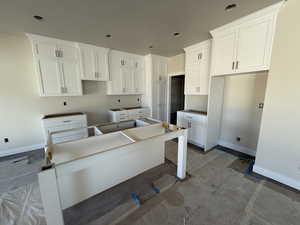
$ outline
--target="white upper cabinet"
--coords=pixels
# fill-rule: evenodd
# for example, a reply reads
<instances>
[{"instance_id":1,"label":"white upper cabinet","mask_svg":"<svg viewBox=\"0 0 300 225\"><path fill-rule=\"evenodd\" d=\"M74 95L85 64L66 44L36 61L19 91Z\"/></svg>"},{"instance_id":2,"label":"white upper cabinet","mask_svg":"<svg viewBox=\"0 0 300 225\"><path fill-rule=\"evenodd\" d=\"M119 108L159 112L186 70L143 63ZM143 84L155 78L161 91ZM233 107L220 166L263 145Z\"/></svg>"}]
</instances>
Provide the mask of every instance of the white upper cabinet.
<instances>
[{"instance_id":1,"label":"white upper cabinet","mask_svg":"<svg viewBox=\"0 0 300 225\"><path fill-rule=\"evenodd\" d=\"M40 87L40 92L41 96L77 96L82 95L82 85L80 79L79 59L78 54L78 49L74 43L50 38L33 35L28 35L32 42L34 60L36 71L38 75Z\"/></svg>"},{"instance_id":2,"label":"white upper cabinet","mask_svg":"<svg viewBox=\"0 0 300 225\"><path fill-rule=\"evenodd\" d=\"M112 50L109 55L110 80L107 87L107 95L136 95L143 94L144 70L144 57L142 56L127 53L118 51Z\"/></svg>"},{"instance_id":3,"label":"white upper cabinet","mask_svg":"<svg viewBox=\"0 0 300 225\"><path fill-rule=\"evenodd\" d=\"M90 45L80 43L76 44L78 45L80 52L80 57L81 79L84 80L105 81L109 81L108 59L108 49Z\"/></svg>"},{"instance_id":4,"label":"white upper cabinet","mask_svg":"<svg viewBox=\"0 0 300 225\"><path fill-rule=\"evenodd\" d=\"M185 95L208 95L208 90L210 70L210 59L211 43L209 40L204 42L185 48L186 55L185 72Z\"/></svg>"},{"instance_id":5,"label":"white upper cabinet","mask_svg":"<svg viewBox=\"0 0 300 225\"><path fill-rule=\"evenodd\" d=\"M236 56L236 32L232 31L231 31L221 34L220 36L214 37L213 44L213 74L232 74L235 66Z\"/></svg>"},{"instance_id":6,"label":"white upper cabinet","mask_svg":"<svg viewBox=\"0 0 300 225\"><path fill-rule=\"evenodd\" d=\"M210 32L213 36L212 59L212 76L245 73L268 70L270 66L271 55L277 16L277 15L282 4L282 2L276 4L233 22Z\"/></svg>"}]
</instances>

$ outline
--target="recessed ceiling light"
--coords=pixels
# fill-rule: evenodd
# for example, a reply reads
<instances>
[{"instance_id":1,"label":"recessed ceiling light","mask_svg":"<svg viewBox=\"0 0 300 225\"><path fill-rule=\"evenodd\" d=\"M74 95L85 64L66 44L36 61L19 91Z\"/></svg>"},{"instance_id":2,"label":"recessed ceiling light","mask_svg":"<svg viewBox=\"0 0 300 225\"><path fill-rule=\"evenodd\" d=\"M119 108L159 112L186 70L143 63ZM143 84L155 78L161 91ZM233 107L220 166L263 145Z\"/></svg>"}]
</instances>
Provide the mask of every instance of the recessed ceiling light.
<instances>
[{"instance_id":1,"label":"recessed ceiling light","mask_svg":"<svg viewBox=\"0 0 300 225\"><path fill-rule=\"evenodd\" d=\"M113 36L111 34L107 34L106 36L105 34L105 37L110 38Z\"/></svg>"},{"instance_id":2,"label":"recessed ceiling light","mask_svg":"<svg viewBox=\"0 0 300 225\"><path fill-rule=\"evenodd\" d=\"M233 3L234 4L230 4L225 7L225 11L230 11L237 7L237 4Z\"/></svg>"},{"instance_id":3,"label":"recessed ceiling light","mask_svg":"<svg viewBox=\"0 0 300 225\"><path fill-rule=\"evenodd\" d=\"M43 20L44 18L43 17L38 15L34 15L33 18L39 21Z\"/></svg>"},{"instance_id":4,"label":"recessed ceiling light","mask_svg":"<svg viewBox=\"0 0 300 225\"><path fill-rule=\"evenodd\" d=\"M180 36L180 33L178 32L176 32L172 34L176 37Z\"/></svg>"}]
</instances>

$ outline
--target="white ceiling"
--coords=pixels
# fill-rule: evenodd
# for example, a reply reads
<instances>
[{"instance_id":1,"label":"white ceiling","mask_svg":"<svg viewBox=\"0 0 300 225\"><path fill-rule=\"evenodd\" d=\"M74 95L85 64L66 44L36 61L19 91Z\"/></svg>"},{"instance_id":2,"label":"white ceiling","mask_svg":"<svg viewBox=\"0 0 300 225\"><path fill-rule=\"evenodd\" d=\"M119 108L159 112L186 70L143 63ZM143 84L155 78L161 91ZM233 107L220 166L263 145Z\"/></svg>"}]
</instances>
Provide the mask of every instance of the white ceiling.
<instances>
[{"instance_id":1,"label":"white ceiling","mask_svg":"<svg viewBox=\"0 0 300 225\"><path fill-rule=\"evenodd\" d=\"M201 41L206 40L209 36L209 30L213 29L279 1L280 0L0 0L0 32L25 32L38 34L63 39L88 43L120 50L141 54L153 53L168 56L172 56L182 52L182 48ZM225 12L224 9L230 3L235 3L239 6L231 12ZM39 22L33 19L33 15L39 15L44 17L44 20ZM177 37L173 37L173 32L180 32L181 36ZM113 38L106 38L105 34L111 34ZM151 50L147 48L151 45L155 47Z\"/></svg>"}]
</instances>

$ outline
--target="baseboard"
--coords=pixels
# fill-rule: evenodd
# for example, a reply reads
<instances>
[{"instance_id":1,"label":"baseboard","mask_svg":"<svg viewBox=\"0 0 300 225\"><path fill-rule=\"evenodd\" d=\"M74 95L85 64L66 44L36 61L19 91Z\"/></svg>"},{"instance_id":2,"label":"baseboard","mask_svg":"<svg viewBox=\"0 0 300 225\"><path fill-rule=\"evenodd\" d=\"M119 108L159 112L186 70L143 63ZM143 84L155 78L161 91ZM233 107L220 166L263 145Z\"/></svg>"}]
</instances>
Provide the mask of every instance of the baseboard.
<instances>
[{"instance_id":1,"label":"baseboard","mask_svg":"<svg viewBox=\"0 0 300 225\"><path fill-rule=\"evenodd\" d=\"M254 165L253 170L255 172L259 174L272 179L286 185L296 189L299 190L300 190L300 182L294 179L287 177L283 175L269 170L256 165Z\"/></svg>"},{"instance_id":2,"label":"baseboard","mask_svg":"<svg viewBox=\"0 0 300 225\"><path fill-rule=\"evenodd\" d=\"M26 146L15 148L4 150L0 150L0 157L2 157L16 154L30 151L37 150L43 148L44 148L45 145L43 144L38 144L34 145Z\"/></svg>"},{"instance_id":3,"label":"baseboard","mask_svg":"<svg viewBox=\"0 0 300 225\"><path fill-rule=\"evenodd\" d=\"M229 148L233 150L237 150L236 151L244 153L255 157L256 153L256 151L252 149L244 147L230 143L220 140L219 139L218 144L224 147Z\"/></svg>"}]
</instances>

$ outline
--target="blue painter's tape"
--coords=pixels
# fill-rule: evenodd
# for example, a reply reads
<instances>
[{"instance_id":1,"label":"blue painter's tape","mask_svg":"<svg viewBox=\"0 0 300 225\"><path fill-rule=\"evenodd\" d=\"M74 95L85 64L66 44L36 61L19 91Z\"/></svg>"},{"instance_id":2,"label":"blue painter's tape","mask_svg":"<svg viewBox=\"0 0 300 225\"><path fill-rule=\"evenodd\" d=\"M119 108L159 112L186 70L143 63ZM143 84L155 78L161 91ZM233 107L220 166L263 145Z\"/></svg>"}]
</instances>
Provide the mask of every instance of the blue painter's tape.
<instances>
[{"instance_id":1,"label":"blue painter's tape","mask_svg":"<svg viewBox=\"0 0 300 225\"><path fill-rule=\"evenodd\" d=\"M141 203L139 199L138 198L137 194L134 192L132 192L131 195L132 199L135 201L138 206L141 206Z\"/></svg>"},{"instance_id":2,"label":"blue painter's tape","mask_svg":"<svg viewBox=\"0 0 300 225\"><path fill-rule=\"evenodd\" d=\"M160 193L160 189L158 188L152 183L151 186L156 193Z\"/></svg>"},{"instance_id":3,"label":"blue painter's tape","mask_svg":"<svg viewBox=\"0 0 300 225\"><path fill-rule=\"evenodd\" d=\"M244 172L245 175L253 177L260 180L261 178L261 177L255 174L253 174L253 170L254 162L256 161L252 160L251 160L248 167Z\"/></svg>"}]
</instances>

